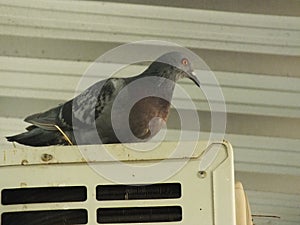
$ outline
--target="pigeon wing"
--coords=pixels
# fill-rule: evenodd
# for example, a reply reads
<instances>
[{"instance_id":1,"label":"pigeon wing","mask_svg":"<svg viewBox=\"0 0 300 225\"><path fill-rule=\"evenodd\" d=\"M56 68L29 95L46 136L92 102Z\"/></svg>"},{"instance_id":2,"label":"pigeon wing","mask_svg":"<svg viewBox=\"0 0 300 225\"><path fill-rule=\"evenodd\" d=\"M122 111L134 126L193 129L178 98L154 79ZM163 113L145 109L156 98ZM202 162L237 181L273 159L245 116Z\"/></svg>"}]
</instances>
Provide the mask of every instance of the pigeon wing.
<instances>
[{"instance_id":1,"label":"pigeon wing","mask_svg":"<svg viewBox=\"0 0 300 225\"><path fill-rule=\"evenodd\" d=\"M46 130L57 130L56 126L59 126L61 129L66 130L85 128L91 127L96 119L101 116L106 107L111 107L112 102L114 98L118 93L118 91L124 87L125 80L121 78L111 78L109 79L100 81L96 83L87 89L79 95L73 99L59 106L42 113L39 113L28 116L24 121Z\"/></svg>"},{"instance_id":2,"label":"pigeon wing","mask_svg":"<svg viewBox=\"0 0 300 225\"><path fill-rule=\"evenodd\" d=\"M61 111L59 115L59 122L65 126L73 127L71 128L76 129L88 128L94 125L95 120L102 116L104 111L106 111L107 108L112 106L112 103L115 97L119 92L125 85L125 79L121 78L108 78L110 79L100 81L94 84L72 100L64 104Z\"/></svg>"}]
</instances>

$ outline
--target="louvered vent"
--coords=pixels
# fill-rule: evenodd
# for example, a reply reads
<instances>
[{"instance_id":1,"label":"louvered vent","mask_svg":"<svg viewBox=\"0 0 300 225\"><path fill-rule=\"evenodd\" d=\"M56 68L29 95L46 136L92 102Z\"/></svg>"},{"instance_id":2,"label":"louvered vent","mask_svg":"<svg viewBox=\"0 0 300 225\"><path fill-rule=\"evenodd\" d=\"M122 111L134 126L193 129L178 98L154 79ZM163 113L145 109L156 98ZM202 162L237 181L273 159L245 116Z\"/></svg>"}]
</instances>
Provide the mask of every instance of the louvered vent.
<instances>
[{"instance_id":1,"label":"louvered vent","mask_svg":"<svg viewBox=\"0 0 300 225\"><path fill-rule=\"evenodd\" d=\"M153 206L149 207L120 207L102 208L98 208L97 213L97 221L99 224L130 223L138 223L161 222L173 222L182 220L182 208L179 206ZM181 197L181 183L160 183L162 184L142 185L99 185L96 189L96 197L98 201L134 200L175 199Z\"/></svg>"},{"instance_id":2,"label":"louvered vent","mask_svg":"<svg viewBox=\"0 0 300 225\"><path fill-rule=\"evenodd\" d=\"M6 206L13 205L23 204L42 203L51 203L74 202L83 202L87 200L87 188L83 186L69 186L65 187L45 187L25 188L3 189L1 192L1 204ZM86 209L71 209L69 210L48 210L26 211L21 211L5 212L1 214L1 225L60 225L83 224L87 224L88 218L88 213Z\"/></svg>"},{"instance_id":3,"label":"louvered vent","mask_svg":"<svg viewBox=\"0 0 300 225\"><path fill-rule=\"evenodd\" d=\"M173 222L182 220L182 210L180 206L167 206L163 207L134 207L112 208L99 208L97 211L97 222L101 224L114 223L138 223L161 222Z\"/></svg>"},{"instance_id":4,"label":"louvered vent","mask_svg":"<svg viewBox=\"0 0 300 225\"><path fill-rule=\"evenodd\" d=\"M87 224L87 210L83 209L73 209L71 210L57 210L37 211L15 212L11 212L3 213L1 217L1 225L64 225L83 224Z\"/></svg>"},{"instance_id":5,"label":"louvered vent","mask_svg":"<svg viewBox=\"0 0 300 225\"><path fill-rule=\"evenodd\" d=\"M146 199L164 199L181 198L181 187L180 183L159 183L161 184L143 185L101 185L97 186L97 200L101 201L108 200L123 200Z\"/></svg>"},{"instance_id":6,"label":"louvered vent","mask_svg":"<svg viewBox=\"0 0 300 225\"><path fill-rule=\"evenodd\" d=\"M64 202L72 202L85 201L87 198L87 191L86 187L82 186L72 186L68 187L48 187L30 188L2 189L1 196L1 201L2 205L26 204L35 203L41 203Z\"/></svg>"},{"instance_id":7,"label":"louvered vent","mask_svg":"<svg viewBox=\"0 0 300 225\"><path fill-rule=\"evenodd\" d=\"M92 208L86 204L88 188L84 186L45 187L8 188L1 190L1 204L6 207L17 208L14 210L9 210L1 212L1 225L57 225L86 224L90 221L94 221L88 215L88 210L93 210L97 215L97 220L98 224L146 223L155 222L176 222L182 220L182 207L171 203L167 206L166 199L178 199L182 196L180 183L159 183L161 184L141 185L97 185L95 199L99 201ZM144 202L141 206L138 201L135 205L131 204L130 207L114 207L114 202L119 201L130 201L132 200L143 200ZM41 209L37 210L20 210L19 206L28 204L41 204ZM80 202L79 208L74 208L72 204L76 203ZM71 206L67 209L59 204L64 203ZM147 200L151 200L152 204L147 206ZM164 206L160 205L162 198L164 201ZM157 205L153 204L153 200L157 200ZM106 207L108 201L113 202ZM53 203L58 203L57 205L53 205Z\"/></svg>"}]
</instances>

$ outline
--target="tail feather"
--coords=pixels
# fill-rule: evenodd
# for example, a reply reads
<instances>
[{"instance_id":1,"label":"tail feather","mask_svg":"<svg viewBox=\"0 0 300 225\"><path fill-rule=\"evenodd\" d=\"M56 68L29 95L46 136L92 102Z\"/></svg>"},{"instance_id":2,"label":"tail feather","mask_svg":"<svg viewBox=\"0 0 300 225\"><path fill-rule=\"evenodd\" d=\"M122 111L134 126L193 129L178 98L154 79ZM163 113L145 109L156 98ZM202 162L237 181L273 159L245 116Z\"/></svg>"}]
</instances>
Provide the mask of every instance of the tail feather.
<instances>
[{"instance_id":1,"label":"tail feather","mask_svg":"<svg viewBox=\"0 0 300 225\"><path fill-rule=\"evenodd\" d=\"M33 146L40 146L59 145L63 145L67 144L63 137L61 135L58 131L50 131L42 129L43 128L35 127L36 128L31 127L28 131L17 135L6 137L6 139L10 142L16 142L24 145Z\"/></svg>"}]
</instances>

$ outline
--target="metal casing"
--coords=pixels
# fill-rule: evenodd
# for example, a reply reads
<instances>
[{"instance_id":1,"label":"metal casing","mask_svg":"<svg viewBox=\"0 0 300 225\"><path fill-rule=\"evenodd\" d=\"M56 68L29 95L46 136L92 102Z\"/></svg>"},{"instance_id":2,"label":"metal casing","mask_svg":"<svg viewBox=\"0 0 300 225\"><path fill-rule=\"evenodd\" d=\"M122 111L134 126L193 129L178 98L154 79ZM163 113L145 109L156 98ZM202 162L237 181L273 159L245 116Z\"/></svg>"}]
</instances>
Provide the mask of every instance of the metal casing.
<instances>
[{"instance_id":1,"label":"metal casing","mask_svg":"<svg viewBox=\"0 0 300 225\"><path fill-rule=\"evenodd\" d=\"M182 221L171 222L147 223L148 225L161 224L174 224L195 225L199 224L212 225L235 225L234 181L233 156L231 145L227 142L208 144L204 142L197 142L195 150L191 155L186 155L185 149L192 147L195 143L188 142L181 146L180 153L170 158L171 150L179 144L172 142L160 143L153 151L141 152L130 150L131 146L142 147L148 143L130 144L126 146L121 144L111 145L76 147L78 146L31 148L26 147L6 150L2 150L0 154L0 190L6 189L40 187L85 186L87 190L87 199L82 202L41 203L25 204L0 205L0 214L19 211L32 211L66 209L86 209L88 213L88 225L97 224L97 208L167 206L180 206L182 210ZM174 199L144 199L105 201L97 201L96 196L96 185L116 184L108 177L104 177L94 165L106 165L117 170L119 166L113 167L116 162L109 159L104 154L102 160L94 160L86 157L85 152L101 154L104 150L104 146L106 151L123 163L134 168L131 172L129 182L122 182L130 185L145 184L152 184L147 179L154 176L138 176L138 167L147 167L155 164L168 163L164 166L166 170L173 165L184 161L182 168L178 169L170 176L155 183L181 183L181 197ZM213 150L217 154L210 160L206 159ZM205 160L212 161L203 167ZM166 163L164 162L164 158L169 158ZM114 171L122 175L122 171ZM1 225L8 225L1 222ZM206 167L204 171L200 169Z\"/></svg>"}]
</instances>

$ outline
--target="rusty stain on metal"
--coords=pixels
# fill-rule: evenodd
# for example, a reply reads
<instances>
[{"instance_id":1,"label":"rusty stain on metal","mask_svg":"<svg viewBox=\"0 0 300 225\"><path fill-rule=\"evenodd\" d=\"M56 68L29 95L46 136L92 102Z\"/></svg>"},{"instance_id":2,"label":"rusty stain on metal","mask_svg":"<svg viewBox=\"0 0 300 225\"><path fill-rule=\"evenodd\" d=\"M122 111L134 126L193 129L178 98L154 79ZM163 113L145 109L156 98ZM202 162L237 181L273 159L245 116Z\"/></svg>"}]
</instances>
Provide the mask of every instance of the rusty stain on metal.
<instances>
[{"instance_id":1,"label":"rusty stain on metal","mask_svg":"<svg viewBox=\"0 0 300 225\"><path fill-rule=\"evenodd\" d=\"M53 159L53 156L50 154L44 153L43 155L42 153L41 159L42 161L47 162Z\"/></svg>"},{"instance_id":2,"label":"rusty stain on metal","mask_svg":"<svg viewBox=\"0 0 300 225\"><path fill-rule=\"evenodd\" d=\"M21 165L27 165L28 164L28 160L25 159L21 161Z\"/></svg>"},{"instance_id":3,"label":"rusty stain on metal","mask_svg":"<svg viewBox=\"0 0 300 225\"><path fill-rule=\"evenodd\" d=\"M27 183L23 182L21 182L20 185L20 187L27 187Z\"/></svg>"}]
</instances>

